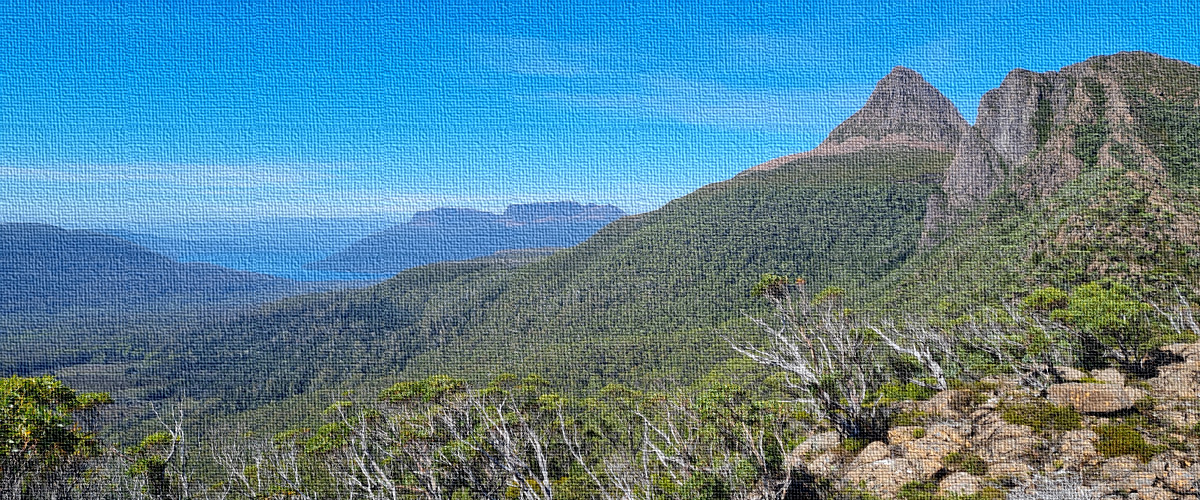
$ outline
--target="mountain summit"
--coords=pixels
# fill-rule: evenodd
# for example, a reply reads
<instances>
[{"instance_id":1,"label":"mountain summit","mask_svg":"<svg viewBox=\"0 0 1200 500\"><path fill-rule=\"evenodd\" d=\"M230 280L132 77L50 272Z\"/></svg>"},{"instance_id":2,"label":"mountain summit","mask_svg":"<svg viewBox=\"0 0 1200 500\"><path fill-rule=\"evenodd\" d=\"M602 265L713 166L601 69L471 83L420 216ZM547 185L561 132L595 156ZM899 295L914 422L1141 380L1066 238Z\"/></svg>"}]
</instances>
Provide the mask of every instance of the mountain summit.
<instances>
[{"instance_id":1,"label":"mountain summit","mask_svg":"<svg viewBox=\"0 0 1200 500\"><path fill-rule=\"evenodd\" d=\"M833 130L821 145L810 151L780 158L752 167L750 171L769 170L799 159L821 156L830 156L855 152L871 147L903 147L950 152L970 127L950 100L912 69L898 66L878 82L873 92L861 109Z\"/></svg>"}]
</instances>

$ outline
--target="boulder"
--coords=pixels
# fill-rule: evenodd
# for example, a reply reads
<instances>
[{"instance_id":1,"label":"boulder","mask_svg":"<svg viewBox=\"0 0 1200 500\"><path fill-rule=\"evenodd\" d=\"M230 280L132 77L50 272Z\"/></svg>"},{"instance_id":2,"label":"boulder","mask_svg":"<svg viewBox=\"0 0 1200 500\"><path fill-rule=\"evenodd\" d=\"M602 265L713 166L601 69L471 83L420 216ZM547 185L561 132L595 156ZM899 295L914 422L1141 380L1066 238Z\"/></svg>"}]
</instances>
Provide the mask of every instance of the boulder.
<instances>
[{"instance_id":1,"label":"boulder","mask_svg":"<svg viewBox=\"0 0 1200 500\"><path fill-rule=\"evenodd\" d=\"M910 482L925 479L920 467L912 461L902 458L898 459L886 459L865 464L849 469L843 477L843 487L857 488L885 498L895 497L903 485Z\"/></svg>"},{"instance_id":2,"label":"boulder","mask_svg":"<svg viewBox=\"0 0 1200 500\"><path fill-rule=\"evenodd\" d=\"M934 438L927 435L927 437L907 442L900 446L902 456L912 462L918 469L923 479L931 477L943 468L942 459L951 453L961 450L963 446Z\"/></svg>"},{"instance_id":3,"label":"boulder","mask_svg":"<svg viewBox=\"0 0 1200 500\"><path fill-rule=\"evenodd\" d=\"M1184 359L1186 361L1191 361L1200 362L1200 343L1176 343L1158 348L1162 351L1167 352Z\"/></svg>"},{"instance_id":4,"label":"boulder","mask_svg":"<svg viewBox=\"0 0 1200 500\"><path fill-rule=\"evenodd\" d=\"M1097 380L1106 384L1125 385L1126 379L1124 375L1114 368L1107 368L1093 372L1092 377Z\"/></svg>"},{"instance_id":5,"label":"boulder","mask_svg":"<svg viewBox=\"0 0 1200 500\"><path fill-rule=\"evenodd\" d=\"M1109 384L1065 383L1051 386L1048 390L1048 398L1052 403L1062 406L1069 406L1082 413L1103 414L1127 410L1132 408L1137 400L1146 395L1144 390Z\"/></svg>"},{"instance_id":6,"label":"boulder","mask_svg":"<svg viewBox=\"0 0 1200 500\"><path fill-rule=\"evenodd\" d=\"M980 479L966 472L959 472L950 475L943 479L939 484L939 490L942 495L952 494L953 495L972 495L976 493L980 490L982 483Z\"/></svg>"},{"instance_id":7,"label":"boulder","mask_svg":"<svg viewBox=\"0 0 1200 500\"><path fill-rule=\"evenodd\" d=\"M1069 366L1056 366L1055 369L1060 377L1067 382L1079 382L1088 376L1085 372Z\"/></svg>"},{"instance_id":8,"label":"boulder","mask_svg":"<svg viewBox=\"0 0 1200 500\"><path fill-rule=\"evenodd\" d=\"M1200 397L1200 361L1194 360L1185 361L1187 362L1168 365L1159 368L1158 376L1147 381L1156 397L1170 399L1188 399Z\"/></svg>"},{"instance_id":9,"label":"boulder","mask_svg":"<svg viewBox=\"0 0 1200 500\"><path fill-rule=\"evenodd\" d=\"M914 462L919 468L922 475L928 478L939 472L943 467L943 459L951 453L957 452L972 446L969 438L973 429L969 424L963 425L936 424L928 427L924 437L903 442L898 447L903 457Z\"/></svg>"},{"instance_id":10,"label":"boulder","mask_svg":"<svg viewBox=\"0 0 1200 500\"><path fill-rule=\"evenodd\" d=\"M917 409L932 415L936 415L948 418L955 418L959 416L959 412L969 407L972 392L964 390L946 390L936 394L928 400L918 403Z\"/></svg>"},{"instance_id":11,"label":"boulder","mask_svg":"<svg viewBox=\"0 0 1200 500\"><path fill-rule=\"evenodd\" d=\"M804 470L813 475L819 477L829 478L836 477L838 473L842 468L843 461L839 455L835 453L824 453L811 458L804 462Z\"/></svg>"},{"instance_id":12,"label":"boulder","mask_svg":"<svg viewBox=\"0 0 1200 500\"><path fill-rule=\"evenodd\" d=\"M1042 442L1040 438L1036 436L1031 428L1027 426L999 422L982 428L973 437L973 446L979 456L989 463L1010 461L1021 462L1030 457Z\"/></svg>"},{"instance_id":13,"label":"boulder","mask_svg":"<svg viewBox=\"0 0 1200 500\"><path fill-rule=\"evenodd\" d=\"M801 455L805 455L822 452L835 448L841 443L841 437L839 433L835 431L829 431L822 433L816 434L809 437L795 448L793 453Z\"/></svg>"},{"instance_id":14,"label":"boulder","mask_svg":"<svg viewBox=\"0 0 1200 500\"><path fill-rule=\"evenodd\" d=\"M926 432L924 428L919 426L898 426L888 430L887 437L888 443L892 445L899 445L905 442L918 439L918 435Z\"/></svg>"},{"instance_id":15,"label":"boulder","mask_svg":"<svg viewBox=\"0 0 1200 500\"><path fill-rule=\"evenodd\" d=\"M851 464L850 467L853 468L874 462L890 458L891 452L887 445L880 441L874 441L867 445L858 455Z\"/></svg>"}]
</instances>

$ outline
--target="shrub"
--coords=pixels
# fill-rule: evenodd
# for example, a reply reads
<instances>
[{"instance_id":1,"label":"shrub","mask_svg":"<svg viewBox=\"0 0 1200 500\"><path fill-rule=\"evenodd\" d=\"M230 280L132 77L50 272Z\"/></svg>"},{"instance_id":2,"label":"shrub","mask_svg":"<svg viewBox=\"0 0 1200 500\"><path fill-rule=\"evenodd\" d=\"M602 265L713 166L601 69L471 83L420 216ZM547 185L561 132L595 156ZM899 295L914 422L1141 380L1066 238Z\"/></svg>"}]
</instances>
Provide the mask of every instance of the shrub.
<instances>
[{"instance_id":1,"label":"shrub","mask_svg":"<svg viewBox=\"0 0 1200 500\"><path fill-rule=\"evenodd\" d=\"M1097 451L1106 457L1112 458L1118 456L1131 455L1143 462L1149 462L1153 456L1165 450L1165 446L1149 444L1144 438L1134 427L1127 424L1110 424L1097 427L1096 432L1099 438L1096 444Z\"/></svg>"},{"instance_id":2,"label":"shrub","mask_svg":"<svg viewBox=\"0 0 1200 500\"><path fill-rule=\"evenodd\" d=\"M1043 400L1036 400L1024 403L1004 404L1001 409L1001 416L1004 421L1011 424L1028 426L1039 432L1051 430L1058 431L1066 431L1079 429L1082 425L1082 417L1077 411L1070 407L1058 406Z\"/></svg>"},{"instance_id":3,"label":"shrub","mask_svg":"<svg viewBox=\"0 0 1200 500\"><path fill-rule=\"evenodd\" d=\"M938 486L936 483L924 481L912 481L901 486L900 490L897 494L897 498L903 500L933 500L937 499Z\"/></svg>"},{"instance_id":4,"label":"shrub","mask_svg":"<svg viewBox=\"0 0 1200 500\"><path fill-rule=\"evenodd\" d=\"M943 457L942 461L944 466L952 472L965 472L977 476L985 476L987 473L987 463L979 456L971 453L961 452L953 452Z\"/></svg>"}]
</instances>

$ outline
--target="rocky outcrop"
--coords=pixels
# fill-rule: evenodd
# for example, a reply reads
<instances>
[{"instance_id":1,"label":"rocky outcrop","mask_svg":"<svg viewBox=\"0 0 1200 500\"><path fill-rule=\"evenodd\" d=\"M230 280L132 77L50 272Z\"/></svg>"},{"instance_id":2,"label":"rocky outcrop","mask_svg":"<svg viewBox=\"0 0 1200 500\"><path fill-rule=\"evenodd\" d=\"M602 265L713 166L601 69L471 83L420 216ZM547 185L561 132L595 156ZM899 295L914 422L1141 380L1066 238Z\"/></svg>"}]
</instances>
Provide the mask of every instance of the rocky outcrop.
<instances>
[{"instance_id":1,"label":"rocky outcrop","mask_svg":"<svg viewBox=\"0 0 1200 500\"><path fill-rule=\"evenodd\" d=\"M1052 403L1062 406L1069 406L1082 413L1097 414L1112 413L1131 409L1138 400L1147 394L1138 389L1103 383L1065 383L1051 386L1048 390L1048 398Z\"/></svg>"},{"instance_id":2,"label":"rocky outcrop","mask_svg":"<svg viewBox=\"0 0 1200 500\"><path fill-rule=\"evenodd\" d=\"M788 463L847 491L867 492L882 498L897 498L905 484L919 482L945 496L1005 491L1009 498L1077 498L1058 493L1083 494L1082 498L1156 498L1175 500L1200 496L1200 441L1195 438L1200 420L1200 380L1176 375L1200 368L1200 344L1178 344L1164 347L1161 354L1176 361L1163 367L1150 385L1155 388L1159 378L1172 379L1171 392L1143 391L1124 384L1144 385L1111 368L1090 373L1061 369L1091 382L1058 384L1050 388L1050 401L1072 406L1084 414L1075 422L1060 422L1061 411L1013 418L1012 408L1034 413L1047 408L1034 391L1015 386L1002 376L988 380L978 389L944 390L928 400L902 405L902 411L925 419L924 424L891 427L885 440L871 442L857 453L849 452L834 432L817 433L794 451ZM1147 440L1144 446L1116 443L1110 431L1114 426L1132 429ZM1131 404L1148 394L1150 404Z\"/></svg>"}]
</instances>

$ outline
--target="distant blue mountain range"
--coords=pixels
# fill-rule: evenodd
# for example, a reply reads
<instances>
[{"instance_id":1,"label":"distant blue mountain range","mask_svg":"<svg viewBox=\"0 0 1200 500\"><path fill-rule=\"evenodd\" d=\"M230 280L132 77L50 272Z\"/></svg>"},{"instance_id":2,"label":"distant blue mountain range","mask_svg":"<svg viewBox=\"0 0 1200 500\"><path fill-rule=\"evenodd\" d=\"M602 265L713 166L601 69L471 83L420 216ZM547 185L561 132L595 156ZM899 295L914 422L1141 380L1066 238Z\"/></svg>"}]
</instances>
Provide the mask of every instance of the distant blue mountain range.
<instances>
[{"instance_id":1,"label":"distant blue mountain range","mask_svg":"<svg viewBox=\"0 0 1200 500\"><path fill-rule=\"evenodd\" d=\"M121 311L128 314L141 310L159 310L198 305L222 305L254 303L300 293L329 289L335 284L303 283L265 274L229 269L208 263L184 263L129 241L111 235L85 230L69 230L44 224L0 224L0 314L49 315L67 312Z\"/></svg>"},{"instance_id":2,"label":"distant blue mountain range","mask_svg":"<svg viewBox=\"0 0 1200 500\"><path fill-rule=\"evenodd\" d=\"M325 257L368 235L394 225L396 221L378 218L298 218L271 218L247 221L201 221L133 228L109 229L101 231L136 243L184 262L206 262L234 269L246 270L303 281L318 281L341 280L372 281L387 278L390 274L351 273L303 269L305 264Z\"/></svg>"},{"instance_id":3,"label":"distant blue mountain range","mask_svg":"<svg viewBox=\"0 0 1200 500\"><path fill-rule=\"evenodd\" d=\"M570 247L582 242L606 225L627 214L613 205L582 204L570 201L509 205L502 214L462 208L440 208L415 214L407 224L397 225L364 238L321 260L306 265L306 269L363 273L394 273L405 269L439 261L468 259L492 254L504 250L551 247Z\"/></svg>"}]
</instances>

